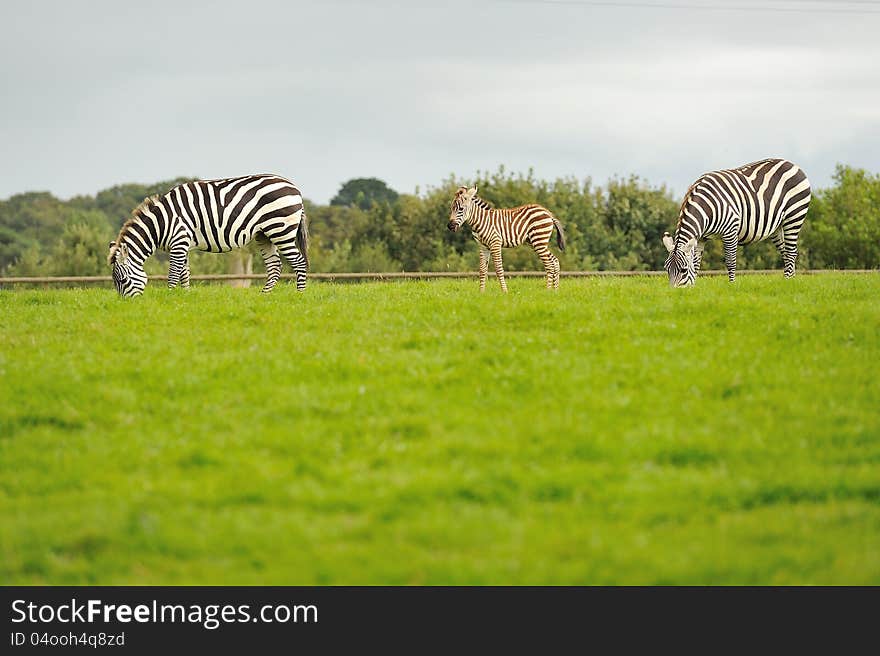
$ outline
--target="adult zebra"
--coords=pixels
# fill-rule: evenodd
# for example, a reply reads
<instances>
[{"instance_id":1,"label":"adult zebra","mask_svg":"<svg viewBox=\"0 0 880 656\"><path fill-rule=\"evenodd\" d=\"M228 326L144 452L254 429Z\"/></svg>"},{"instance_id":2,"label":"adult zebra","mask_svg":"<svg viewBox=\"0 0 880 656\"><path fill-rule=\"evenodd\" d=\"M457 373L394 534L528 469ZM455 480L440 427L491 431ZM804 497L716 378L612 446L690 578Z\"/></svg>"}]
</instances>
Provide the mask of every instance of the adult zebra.
<instances>
[{"instance_id":1,"label":"adult zebra","mask_svg":"<svg viewBox=\"0 0 880 656\"><path fill-rule=\"evenodd\" d=\"M477 195L477 187L459 187L453 200L450 218L446 227L456 233L465 222L470 224L474 238L480 245L480 290L484 292L488 271L488 251L492 258L496 275L503 292L507 292L502 263L501 248L517 246L528 242L541 259L547 275L547 288L558 288L560 268L559 260L550 252L548 245L554 226L557 231L557 244L561 251L565 251L565 238L562 225L550 211L540 205L532 204L506 209L494 209Z\"/></svg>"},{"instance_id":2,"label":"adult zebra","mask_svg":"<svg viewBox=\"0 0 880 656\"><path fill-rule=\"evenodd\" d=\"M662 240L669 253L665 265L671 286L680 287L694 284L702 260L703 246L700 241L710 236L718 236L722 240L729 280L733 282L735 278L737 246L771 237L783 258L785 278L794 276L798 235L806 216L811 198L810 184L804 172L796 165L784 159L764 159L732 169L709 172L699 177L689 188L684 196L674 237L665 232Z\"/></svg>"},{"instance_id":3,"label":"adult zebra","mask_svg":"<svg viewBox=\"0 0 880 656\"><path fill-rule=\"evenodd\" d=\"M281 275L281 256L287 261L295 272L297 290L305 290L308 262L308 229L300 191L288 180L277 175L261 174L241 177L189 182L175 186L164 195L147 198L135 210L122 227L116 240L110 243L108 263L112 265L114 285L121 296L135 296L143 293L147 280L143 262L159 248L169 253L168 287L189 286L188 251L194 248L209 252L226 252L256 240L265 262L267 277L263 292L271 292Z\"/></svg>"}]
</instances>

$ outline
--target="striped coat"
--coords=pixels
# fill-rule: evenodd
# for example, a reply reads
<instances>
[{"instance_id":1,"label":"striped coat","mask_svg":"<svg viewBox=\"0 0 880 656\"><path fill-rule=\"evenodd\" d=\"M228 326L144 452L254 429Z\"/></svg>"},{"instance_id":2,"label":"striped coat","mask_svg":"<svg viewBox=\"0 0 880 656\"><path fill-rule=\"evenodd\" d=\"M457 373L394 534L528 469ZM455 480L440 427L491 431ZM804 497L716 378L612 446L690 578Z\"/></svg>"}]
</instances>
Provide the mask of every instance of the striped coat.
<instances>
[{"instance_id":1,"label":"striped coat","mask_svg":"<svg viewBox=\"0 0 880 656\"><path fill-rule=\"evenodd\" d=\"M732 169L715 171L702 175L687 190L680 208L679 219L674 236L665 232L663 242L669 254L665 264L672 287L692 285L700 268L704 240L715 235L722 240L729 280L735 280L737 246L771 238L782 256L785 278L794 276L798 236L805 219L811 198L810 184L805 174L797 165L782 159L764 159Z\"/></svg>"},{"instance_id":2,"label":"striped coat","mask_svg":"<svg viewBox=\"0 0 880 656\"><path fill-rule=\"evenodd\" d=\"M276 175L262 174L242 177L188 182L176 186L163 196L154 196L141 203L122 227L116 240L110 244L108 261L112 266L115 286L121 295L134 296L143 292L147 279L143 267L144 261L158 249L169 252L168 287L189 286L188 252L192 249L219 253L242 247L254 240L258 243L266 265L267 281L262 291L270 293L280 277L282 257L295 271L297 288L302 291L305 287L308 264L308 234L301 193L289 180Z\"/></svg>"},{"instance_id":3,"label":"striped coat","mask_svg":"<svg viewBox=\"0 0 880 656\"><path fill-rule=\"evenodd\" d=\"M549 210L537 204L532 204L506 209L493 209L477 195L477 188L460 187L453 200L451 214L447 227L455 233L465 222L470 225L474 238L480 245L480 290L484 292L488 271L488 260L491 255L497 278L503 291L508 292L502 265L501 249L526 244L531 245L541 260L546 272L547 288L558 288L560 268L559 261L548 248L550 238L555 226L557 233L557 244L561 251L565 249L565 237L561 224Z\"/></svg>"}]
</instances>

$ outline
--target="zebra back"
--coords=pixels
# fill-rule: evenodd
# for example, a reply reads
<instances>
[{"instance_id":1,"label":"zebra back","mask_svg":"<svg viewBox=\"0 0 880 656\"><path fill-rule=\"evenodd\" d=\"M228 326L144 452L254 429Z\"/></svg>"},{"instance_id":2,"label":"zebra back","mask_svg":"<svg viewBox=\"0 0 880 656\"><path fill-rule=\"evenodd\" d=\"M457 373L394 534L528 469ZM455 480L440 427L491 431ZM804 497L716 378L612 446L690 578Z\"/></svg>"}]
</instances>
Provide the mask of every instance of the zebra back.
<instances>
[{"instance_id":1,"label":"zebra back","mask_svg":"<svg viewBox=\"0 0 880 656\"><path fill-rule=\"evenodd\" d=\"M768 238L782 227L789 229L799 229L807 210L810 199L810 186L805 174L798 166L787 160L773 158L760 160L731 169L716 170L702 175L687 189L681 204L676 229L676 244L686 243L691 239L700 239L710 234L728 235L735 234L741 244Z\"/></svg>"},{"instance_id":2,"label":"zebra back","mask_svg":"<svg viewBox=\"0 0 880 656\"><path fill-rule=\"evenodd\" d=\"M536 247L547 244L555 226L557 230L557 244L564 251L565 239L561 224L547 208L537 204L529 204L511 208L494 209L483 199L476 197L474 201L475 207L470 223L476 235L484 242L496 237L500 239L503 246L507 247L516 246L527 242Z\"/></svg>"}]
</instances>

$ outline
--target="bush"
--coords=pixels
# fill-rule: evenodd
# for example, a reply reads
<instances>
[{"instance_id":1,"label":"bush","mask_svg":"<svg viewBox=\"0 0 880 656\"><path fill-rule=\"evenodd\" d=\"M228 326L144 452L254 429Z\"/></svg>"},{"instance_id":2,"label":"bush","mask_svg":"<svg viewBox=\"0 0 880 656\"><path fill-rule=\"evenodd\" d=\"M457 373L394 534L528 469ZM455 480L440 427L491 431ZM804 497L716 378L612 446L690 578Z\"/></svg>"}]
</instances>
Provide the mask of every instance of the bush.
<instances>
[{"instance_id":1,"label":"bush","mask_svg":"<svg viewBox=\"0 0 880 656\"><path fill-rule=\"evenodd\" d=\"M538 202L552 211L564 226L568 248L561 254L554 246L564 270L660 270L667 255L659 239L664 230L672 230L677 222L679 200L664 186L653 186L636 176L611 179L605 187L594 187L591 180L566 177L548 181L536 178L533 172L511 174L501 167L493 173L478 172L473 179L447 178L438 186L413 194L398 194L379 179L350 180L329 206L304 201L311 224L311 267L314 272L462 270L476 270L479 250L468 228L453 234L446 229L452 199L458 186L478 184L481 197L500 208ZM0 203L0 273L23 275L105 275L107 245L130 212L146 195L164 192L183 178L152 185L121 184L91 196L62 201L45 192L22 193ZM880 264L880 176L839 164L831 188L816 191L801 236L801 266L836 268L877 268ZM770 240L740 248L739 268L779 268L782 260ZM225 273L237 255L191 253L192 273ZM504 252L506 270L540 269L541 265L530 247L524 246ZM703 268L724 268L723 255L719 239L707 242ZM147 272L157 274L167 271L167 256L160 252L147 262ZM257 273L265 270L255 245L247 247Z\"/></svg>"}]
</instances>

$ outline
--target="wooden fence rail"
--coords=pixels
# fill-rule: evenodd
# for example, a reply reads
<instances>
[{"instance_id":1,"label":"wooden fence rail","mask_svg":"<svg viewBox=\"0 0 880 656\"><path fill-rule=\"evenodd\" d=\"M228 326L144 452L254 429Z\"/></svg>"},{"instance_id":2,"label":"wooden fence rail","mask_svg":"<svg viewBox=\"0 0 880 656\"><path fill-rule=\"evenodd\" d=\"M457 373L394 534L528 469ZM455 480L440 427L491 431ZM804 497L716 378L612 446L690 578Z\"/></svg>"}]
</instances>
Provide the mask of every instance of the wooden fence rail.
<instances>
[{"instance_id":1,"label":"wooden fence rail","mask_svg":"<svg viewBox=\"0 0 880 656\"><path fill-rule=\"evenodd\" d=\"M465 278L478 278L478 272L346 272L344 273L313 273L308 275L310 280L372 280L379 281L409 279ZM0 277L0 285L77 283L87 284L112 282L112 276L79 276L29 277ZM561 271L560 276L567 278L613 277L666 276L666 271ZM193 275L189 278L193 281L218 281L265 280L265 273L243 274L215 274ZM813 275L833 273L858 274L873 274L880 273L879 269L863 270L848 269L846 270L806 270L798 271L799 275ZM505 277L545 277L544 271L505 271ZM745 270L737 271L737 275L782 275L781 270ZM726 270L708 270L700 272L700 276L718 276L727 274ZM152 281L163 281L168 278L163 275L148 276ZM293 278L294 274L282 274L282 278Z\"/></svg>"}]
</instances>

